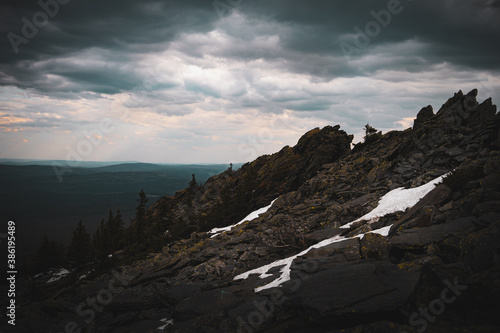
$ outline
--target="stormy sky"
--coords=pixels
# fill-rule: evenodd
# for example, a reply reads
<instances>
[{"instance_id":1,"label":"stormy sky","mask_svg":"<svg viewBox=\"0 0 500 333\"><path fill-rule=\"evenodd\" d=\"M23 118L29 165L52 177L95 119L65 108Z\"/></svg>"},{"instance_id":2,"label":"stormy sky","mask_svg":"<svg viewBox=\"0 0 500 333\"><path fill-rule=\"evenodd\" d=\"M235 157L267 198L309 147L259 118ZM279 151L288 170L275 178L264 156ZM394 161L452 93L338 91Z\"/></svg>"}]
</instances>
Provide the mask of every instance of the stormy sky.
<instances>
[{"instance_id":1,"label":"stormy sky","mask_svg":"<svg viewBox=\"0 0 500 333\"><path fill-rule=\"evenodd\" d=\"M410 127L417 112L431 103L436 111L455 92L479 88L479 101L492 97L496 104L500 99L500 0L412 0L333 1L329 0L182 0L177 1L9 0L0 3L0 158L59 159L98 161L135 161L169 163L224 163L249 161L262 154L275 152L287 145L294 145L303 133L313 128L339 124L359 141L366 122L383 131Z\"/></svg>"}]
</instances>

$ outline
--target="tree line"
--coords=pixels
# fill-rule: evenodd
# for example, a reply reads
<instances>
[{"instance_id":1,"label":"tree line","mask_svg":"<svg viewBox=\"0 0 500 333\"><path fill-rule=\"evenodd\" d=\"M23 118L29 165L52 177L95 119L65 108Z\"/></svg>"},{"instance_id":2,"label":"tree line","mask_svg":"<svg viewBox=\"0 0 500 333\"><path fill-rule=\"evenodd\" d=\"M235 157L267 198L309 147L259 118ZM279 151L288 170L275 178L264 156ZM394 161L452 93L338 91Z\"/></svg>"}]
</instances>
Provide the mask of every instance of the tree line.
<instances>
[{"instance_id":1,"label":"tree line","mask_svg":"<svg viewBox=\"0 0 500 333\"><path fill-rule=\"evenodd\" d=\"M115 214L111 209L106 219L102 219L96 231L92 234L88 232L82 220L78 222L72 233L70 243L66 249L61 243L44 236L42 241L33 258L28 262L27 269L30 273L46 272L53 268L69 266L75 268L80 267L92 262L98 266L108 266L117 261L116 255L124 257L134 257L148 251L159 251L165 245L166 231L157 219L152 219L148 213L147 206L148 199L146 193L141 189L138 200L135 217L127 228L119 209Z\"/></svg>"},{"instance_id":2,"label":"tree line","mask_svg":"<svg viewBox=\"0 0 500 333\"><path fill-rule=\"evenodd\" d=\"M228 220L238 220L245 211L248 202L257 186L257 171L251 166L234 192L227 188L222 188L219 193L220 199L215 208L211 210L201 218L194 214L192 207L186 207L191 223L186 223L183 218L174 215L170 204L159 201L157 207L157 214L153 214L147 207L148 199L144 190L140 191L135 212L135 217L127 228L119 210L115 213L111 210L106 218L102 219L97 229L93 234L89 233L82 220L78 222L71 236L71 240L67 249L61 244L45 236L35 255L27 264L27 272L32 273L46 272L52 268L63 267L80 267L92 262L94 268L108 268L117 263L122 263L143 257L145 253L158 252L171 241L187 238L193 232L206 231L216 226L221 226L221 221ZM188 206L192 205L195 195L202 185L198 183L194 173L186 191ZM233 171L231 164L226 172L231 175Z\"/></svg>"}]
</instances>

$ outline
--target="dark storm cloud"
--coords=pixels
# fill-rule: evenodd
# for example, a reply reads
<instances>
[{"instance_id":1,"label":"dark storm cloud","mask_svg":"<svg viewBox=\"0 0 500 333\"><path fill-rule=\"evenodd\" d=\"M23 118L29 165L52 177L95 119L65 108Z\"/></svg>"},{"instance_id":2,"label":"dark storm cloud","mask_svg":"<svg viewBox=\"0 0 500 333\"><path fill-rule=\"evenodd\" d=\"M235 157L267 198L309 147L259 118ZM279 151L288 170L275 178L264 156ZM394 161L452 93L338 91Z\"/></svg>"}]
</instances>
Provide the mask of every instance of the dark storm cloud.
<instances>
[{"instance_id":1,"label":"dark storm cloud","mask_svg":"<svg viewBox=\"0 0 500 333\"><path fill-rule=\"evenodd\" d=\"M404 0L397 1L385 0L359 1L334 1L320 0L305 2L298 0L276 0L271 2L263 1L250 1L243 3L258 16L265 15L282 22L298 26L305 26L316 30L319 35L307 34L308 39L303 36L297 36L296 40L291 40L289 45L297 45L300 49L307 45L311 47L315 46L317 51L330 50L325 42L340 34L351 33L355 25L363 28L367 22L373 20L371 11L378 12L387 8L389 3L402 7L402 13L393 16L391 23L377 39L384 41L394 41L418 35L432 40L455 43L471 36L480 37L484 32L498 36L500 2L496 0L483 0L461 1L456 0L438 1L422 0L418 1ZM478 41L484 46L496 46L493 40L484 35Z\"/></svg>"},{"instance_id":2,"label":"dark storm cloud","mask_svg":"<svg viewBox=\"0 0 500 333\"><path fill-rule=\"evenodd\" d=\"M222 20L209 0L138 1L126 0L105 1L73 0L59 7L58 13L25 44L18 45L19 53L15 53L7 35L12 32L22 37L23 16L31 21L36 13L42 10L36 1L3 1L0 10L2 17L0 28L0 84L35 90L47 94L90 92L110 94L132 90L142 84L143 76L134 69L134 64L141 55L164 51L176 42L178 51L188 57L202 58L207 55L240 61L265 60L279 69L312 76L311 80L321 81L339 77L367 76L385 69L418 72L444 62L460 67L497 71L500 67L500 0L457 1L400 0L401 12L391 16L391 22L364 47L348 61L340 47L341 41L353 45L356 27L364 30L367 23L375 20L371 13L386 10L390 3L398 5L396 0L355 1L243 0L237 9L248 23L240 25ZM223 45L211 39L183 40L183 36L196 33L204 35L216 28L231 38ZM210 96L219 96L217 92L196 82L188 81L186 89ZM277 44L259 46L257 36L280 36ZM410 41L419 48L405 49ZM96 56L99 62L85 61ZM372 58L368 61L356 62L368 56ZM41 0L44 4L56 0Z\"/></svg>"},{"instance_id":3,"label":"dark storm cloud","mask_svg":"<svg viewBox=\"0 0 500 333\"><path fill-rule=\"evenodd\" d=\"M3 74L10 78L5 80L21 88L36 88L39 92L51 95L56 95L60 92L73 92L78 93L84 91L88 91L111 94L125 90L129 90L136 86L140 79L130 71L123 67L109 66L106 64L93 64L83 65L59 59L60 60L48 60L34 66L23 66L23 63L17 63L6 67ZM68 98L67 93L64 97Z\"/></svg>"},{"instance_id":4,"label":"dark storm cloud","mask_svg":"<svg viewBox=\"0 0 500 333\"><path fill-rule=\"evenodd\" d=\"M390 24L381 30L380 34L371 39L370 46L359 55L367 55L373 46L388 45L415 39L432 46L433 61L438 62L447 61L458 65L490 69L500 69L500 43L496 42L500 39L500 0L490 0L460 1L456 0L440 1L420 1L400 0L398 8L402 8L401 13L392 16ZM282 42L287 49L308 53L342 55L339 45L340 37L355 33L354 28L358 27L364 32L367 23L375 20L371 13L387 9L390 0L358 1L333 1L321 0L305 2L298 0L277 0L275 1L249 1L244 4L256 16L266 16L293 27L293 33L283 36ZM353 44L352 37L343 39Z\"/></svg>"},{"instance_id":5,"label":"dark storm cloud","mask_svg":"<svg viewBox=\"0 0 500 333\"><path fill-rule=\"evenodd\" d=\"M157 49L158 45L169 41L180 32L199 31L205 31L209 30L213 21L217 18L210 3L202 0L188 1L173 0L167 1L156 1L148 0L144 1L122 0L100 1L93 0L87 1L70 0L66 5L59 5L59 11L49 22L45 27L39 28L39 34L31 39L27 45L19 45L23 52L14 53L8 39L4 37L9 31L22 35L21 30L23 23L21 19L25 17L32 21L34 13L42 11L40 5L35 1L11 1L3 2L1 6L3 19L1 46L3 50L1 57L2 62L15 62L21 59L27 59L42 55L58 55L90 47L98 47L123 51L142 53ZM44 3L52 1L40 0Z\"/></svg>"},{"instance_id":6,"label":"dark storm cloud","mask_svg":"<svg viewBox=\"0 0 500 333\"><path fill-rule=\"evenodd\" d=\"M0 84L9 85L49 92L58 90L67 91L84 91L88 90L100 93L113 93L131 89L142 82L130 70L128 74L121 70L112 73L104 65L110 64L119 69L134 62L134 55L157 51L165 49L165 45L181 33L185 33L210 30L214 21L218 19L210 2L204 1L132 1L128 0L112 1L88 1L70 0L66 5L59 4L58 12L45 26L39 27L37 33L25 43L13 42L18 49L17 54L7 34L12 33L23 38L24 17L32 23L34 14L43 10L36 1L12 1L2 2L0 9L2 20L0 27ZM88 64L84 66L60 63L57 59L74 56L86 49L108 50L103 60L104 64ZM51 82L46 78L48 74L57 75L69 81L69 85L62 82ZM33 67L34 61L53 62L48 65ZM44 4L54 0L42 0Z\"/></svg>"}]
</instances>

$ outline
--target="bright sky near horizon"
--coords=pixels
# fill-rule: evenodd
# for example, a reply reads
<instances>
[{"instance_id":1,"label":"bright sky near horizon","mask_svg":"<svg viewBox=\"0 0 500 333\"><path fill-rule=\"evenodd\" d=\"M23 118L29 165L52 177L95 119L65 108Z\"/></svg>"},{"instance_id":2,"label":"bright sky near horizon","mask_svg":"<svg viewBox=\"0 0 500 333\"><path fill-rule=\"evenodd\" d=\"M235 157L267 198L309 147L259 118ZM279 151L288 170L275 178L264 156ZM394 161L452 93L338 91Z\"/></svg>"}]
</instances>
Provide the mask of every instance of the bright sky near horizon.
<instances>
[{"instance_id":1,"label":"bright sky near horizon","mask_svg":"<svg viewBox=\"0 0 500 333\"><path fill-rule=\"evenodd\" d=\"M402 129L412 126L413 118L421 108L431 104L435 111L455 92L479 88L479 101L492 97L497 104L500 99L500 0L445 1L375 0L350 1L246 0L94 1L66 0L16 1L6 0L0 6L0 158L49 159L81 159L89 161L135 161L165 163L224 163L249 161L262 154L274 153L286 145L294 145L303 133L313 128L339 124L347 132L361 138L363 126L368 123L381 130Z\"/></svg>"}]
</instances>

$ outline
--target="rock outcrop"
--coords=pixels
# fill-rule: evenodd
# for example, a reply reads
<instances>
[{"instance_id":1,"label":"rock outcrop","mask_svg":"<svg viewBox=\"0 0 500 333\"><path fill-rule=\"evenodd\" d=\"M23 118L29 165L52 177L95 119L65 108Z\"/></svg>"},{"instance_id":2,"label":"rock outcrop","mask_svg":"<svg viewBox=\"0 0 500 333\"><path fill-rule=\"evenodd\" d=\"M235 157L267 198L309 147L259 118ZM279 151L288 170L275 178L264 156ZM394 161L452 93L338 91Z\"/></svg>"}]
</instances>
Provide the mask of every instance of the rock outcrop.
<instances>
[{"instance_id":1,"label":"rock outcrop","mask_svg":"<svg viewBox=\"0 0 500 333\"><path fill-rule=\"evenodd\" d=\"M461 91L446 102L436 114L430 105L418 113L413 129L389 132L368 143L359 144L350 152L351 137L337 127L312 130L305 134L294 148L286 147L276 154L262 157L236 171L229 170L212 178L202 187L185 189L174 197L161 199L151 209L152 216L196 226L189 238L172 242L150 257L119 268L119 272L79 279L75 273L43 289L44 296L23 304L19 311L19 325L27 332L64 331L66 324L86 332L359 332L444 332L499 332L500 325L496 319L496 303L500 297L500 117L490 99L482 103L476 102L477 89L465 95ZM445 174L450 174L408 210L389 213L382 217L351 223L374 209L385 194L397 188L415 188ZM274 288L255 290L283 275L284 263L260 275L253 274L244 279L233 279L240 274L284 258L292 258L289 280ZM278 197L271 208L254 220L245 222L215 237L205 232L209 227L233 224L254 209L265 206ZM310 246L334 237L344 240L299 253ZM230 199L240 212L219 210ZM30 282L39 288L40 279Z\"/></svg>"},{"instance_id":2,"label":"rock outcrop","mask_svg":"<svg viewBox=\"0 0 500 333\"><path fill-rule=\"evenodd\" d=\"M163 219L163 230L168 229L176 233L181 229L181 236L186 236L192 232L207 231L214 227L221 227L232 224L257 208L267 205L270 201L282 194L294 190L321 170L324 164L333 162L350 151L350 147L353 137L340 130L340 126L328 126L322 129L316 128L303 135L295 147L285 147L275 154L261 156L254 161L246 164L236 171L228 170L218 175L212 177L201 187L191 187L178 192L174 197L164 197L156 202L151 211L154 219Z\"/></svg>"}]
</instances>

